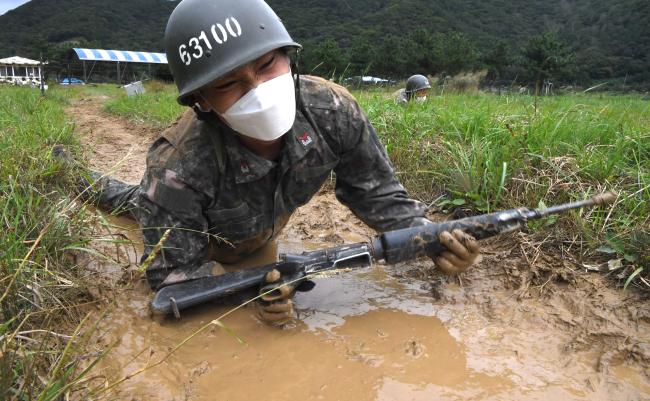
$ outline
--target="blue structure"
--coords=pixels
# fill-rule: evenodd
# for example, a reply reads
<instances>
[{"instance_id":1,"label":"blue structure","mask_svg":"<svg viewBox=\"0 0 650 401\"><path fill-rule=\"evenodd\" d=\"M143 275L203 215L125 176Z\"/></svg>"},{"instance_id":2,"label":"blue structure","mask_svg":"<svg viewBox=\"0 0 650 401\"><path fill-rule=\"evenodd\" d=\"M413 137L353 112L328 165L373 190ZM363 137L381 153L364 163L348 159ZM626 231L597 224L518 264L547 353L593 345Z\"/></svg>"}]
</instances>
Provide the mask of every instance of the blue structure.
<instances>
[{"instance_id":1,"label":"blue structure","mask_svg":"<svg viewBox=\"0 0 650 401\"><path fill-rule=\"evenodd\" d=\"M112 50L96 49L73 48L74 51L79 59L83 61L99 61L135 63L167 64L167 56L163 53L141 52L137 51Z\"/></svg>"},{"instance_id":2,"label":"blue structure","mask_svg":"<svg viewBox=\"0 0 650 401\"><path fill-rule=\"evenodd\" d=\"M78 48L74 48L69 50L67 54L68 64L68 77L70 77L70 63L75 57L82 62L83 68L83 81L87 83L91 76L97 62L111 62L116 63L117 69L117 82L121 84L123 74L127 67L128 63L152 64L156 64L160 65L167 64L167 59L166 54L162 53L134 51ZM87 72L86 62L93 62L89 72Z\"/></svg>"}]
</instances>

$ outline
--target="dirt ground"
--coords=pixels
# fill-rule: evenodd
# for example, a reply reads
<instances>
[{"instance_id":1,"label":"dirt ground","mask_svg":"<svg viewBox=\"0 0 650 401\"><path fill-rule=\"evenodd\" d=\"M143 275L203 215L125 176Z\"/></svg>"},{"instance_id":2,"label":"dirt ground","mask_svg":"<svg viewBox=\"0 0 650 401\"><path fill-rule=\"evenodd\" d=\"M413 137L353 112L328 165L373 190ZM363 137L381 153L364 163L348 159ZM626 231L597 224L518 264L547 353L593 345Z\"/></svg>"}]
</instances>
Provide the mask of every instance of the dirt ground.
<instances>
[{"instance_id":1,"label":"dirt ground","mask_svg":"<svg viewBox=\"0 0 650 401\"><path fill-rule=\"evenodd\" d=\"M587 272L568 258L542 252L539 244L520 233L483 244L483 260L460 277L448 277L438 274L429 260L394 266L377 265L365 270L318 280L315 290L296 296L298 315L295 324L280 330L262 324L250 309L239 310L222 320L235 336L216 326L194 337L161 364L136 373L160 360L187 337L228 309L209 304L188 312L180 321L151 317L147 306L152 296L134 267L141 253L138 245L115 248L115 264L88 260L89 268L97 270L98 282L112 281L121 285L97 288L96 296L104 300L96 315L105 313L95 347L99 350L111 344L118 344L95 369L97 380L113 383L129 377L108 391L106 398L125 400L248 400L252 399L289 400L301 399L330 400L650 400L650 308L644 294L616 289L598 273ZM146 127L104 114L100 108L105 99L97 97L78 100L66 111L76 122L76 132L84 144L92 167L137 184L144 169L145 152L158 133ZM247 263L251 265L275 259L276 254L366 240L373 233L336 200L326 188L295 213L280 239ZM135 225L126 219L111 219L135 244L142 243Z\"/></svg>"}]
</instances>

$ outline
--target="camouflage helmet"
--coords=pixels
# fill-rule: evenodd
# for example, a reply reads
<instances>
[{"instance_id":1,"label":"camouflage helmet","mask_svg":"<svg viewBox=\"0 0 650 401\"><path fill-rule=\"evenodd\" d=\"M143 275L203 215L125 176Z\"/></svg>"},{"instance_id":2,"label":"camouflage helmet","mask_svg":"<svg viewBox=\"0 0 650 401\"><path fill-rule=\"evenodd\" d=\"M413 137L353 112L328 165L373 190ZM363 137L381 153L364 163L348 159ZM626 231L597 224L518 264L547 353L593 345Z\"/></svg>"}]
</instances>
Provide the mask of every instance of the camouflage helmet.
<instances>
[{"instance_id":1,"label":"camouflage helmet","mask_svg":"<svg viewBox=\"0 0 650 401\"><path fill-rule=\"evenodd\" d=\"M405 90L407 94L411 94L420 90L425 89L429 89L431 88L430 84L428 80L425 76L421 75L412 75L407 81Z\"/></svg>"},{"instance_id":2,"label":"camouflage helmet","mask_svg":"<svg viewBox=\"0 0 650 401\"><path fill-rule=\"evenodd\" d=\"M165 32L165 48L169 66L180 94L177 99L180 104L190 105L194 102L192 94L205 85L272 50L285 47L299 49L300 45L293 41L279 18L271 8L262 0L183 0L176 7L169 18Z\"/></svg>"}]
</instances>

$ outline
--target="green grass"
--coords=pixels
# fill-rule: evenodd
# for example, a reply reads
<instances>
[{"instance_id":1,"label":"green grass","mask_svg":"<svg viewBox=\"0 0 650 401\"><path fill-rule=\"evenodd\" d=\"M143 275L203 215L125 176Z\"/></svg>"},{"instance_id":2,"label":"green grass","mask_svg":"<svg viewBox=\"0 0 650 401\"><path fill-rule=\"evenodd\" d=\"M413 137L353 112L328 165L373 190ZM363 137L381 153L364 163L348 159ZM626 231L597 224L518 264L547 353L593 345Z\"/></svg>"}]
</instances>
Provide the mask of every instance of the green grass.
<instances>
[{"instance_id":1,"label":"green grass","mask_svg":"<svg viewBox=\"0 0 650 401\"><path fill-rule=\"evenodd\" d=\"M438 204L466 205L478 211L489 211L520 206L537 206L541 199L546 205L578 199L607 189L617 191L620 195L611 214L603 208L582 216L571 214L560 219L563 230L554 233L561 239L572 238L577 234L595 248L603 244L601 251L615 253L647 269L650 263L647 250L650 245L650 103L634 96L584 95L569 95L539 98L537 111L533 108L534 98L527 96L460 95L452 94L430 98L425 104L395 105L386 93L370 93L358 92L357 97L374 125L398 171L399 178L413 195L427 202L438 200Z\"/></svg>"},{"instance_id":2,"label":"green grass","mask_svg":"<svg viewBox=\"0 0 650 401\"><path fill-rule=\"evenodd\" d=\"M0 345L0 400L47 400L60 399L64 388L79 378L77 353L83 341L76 329L83 313L75 306L86 300L86 287L68 249L84 247L89 229L84 206L69 195L73 187L70 169L50 155L53 144L64 144L73 151L78 145L73 136L73 127L65 118L63 111L67 96L67 92L51 89L43 99L36 90L3 86L0 90L0 214L2 229L0 236Z\"/></svg>"},{"instance_id":3,"label":"green grass","mask_svg":"<svg viewBox=\"0 0 650 401\"><path fill-rule=\"evenodd\" d=\"M105 110L110 113L124 117L131 120L147 124L156 129L164 128L171 124L185 108L176 102L177 93L171 86L161 84L157 82L145 83L145 94L129 97L122 93L116 96L105 104Z\"/></svg>"}]
</instances>

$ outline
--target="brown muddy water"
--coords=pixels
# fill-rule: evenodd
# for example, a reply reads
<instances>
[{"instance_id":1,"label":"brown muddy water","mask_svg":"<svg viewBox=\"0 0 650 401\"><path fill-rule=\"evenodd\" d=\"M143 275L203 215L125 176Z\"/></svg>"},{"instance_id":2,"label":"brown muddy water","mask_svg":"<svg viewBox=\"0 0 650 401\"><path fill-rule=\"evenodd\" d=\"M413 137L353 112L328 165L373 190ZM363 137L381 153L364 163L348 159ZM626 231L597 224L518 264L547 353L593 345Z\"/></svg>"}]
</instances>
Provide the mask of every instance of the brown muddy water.
<instances>
[{"instance_id":1,"label":"brown muddy water","mask_svg":"<svg viewBox=\"0 0 650 401\"><path fill-rule=\"evenodd\" d=\"M650 400L650 384L642 366L622 359L602 368L602 360L607 344L596 341L584 350L571 346L574 333L544 319L549 313L548 306L534 300L518 301L511 291L498 289L490 282L466 288L451 280L440 285L434 298L427 282L403 277L401 273L413 267L377 265L360 271L319 279L314 290L296 295L297 317L295 323L282 329L267 326L257 319L252 309L240 309L222 321L235 335L215 326L198 335L180 348L163 363L131 377L106 394L108 399L131 400L298 400L576 400ZM152 317L147 306L152 296L144 283L121 292L100 326L99 346L119 342L101 363L97 373L114 382L160 360L187 337L230 309L220 305L206 305L185 313L181 319ZM273 260L278 252L291 252L331 245L332 232L323 231L322 239L300 240L289 233L246 263L256 265ZM340 238L355 240L361 235L347 234ZM125 219L115 220L122 226L133 224ZM136 229L127 234L138 242ZM641 334L648 338L647 324ZM137 253L130 252L133 263Z\"/></svg>"}]
</instances>

